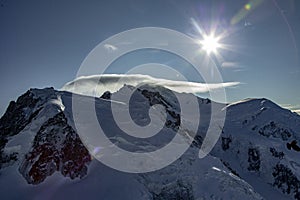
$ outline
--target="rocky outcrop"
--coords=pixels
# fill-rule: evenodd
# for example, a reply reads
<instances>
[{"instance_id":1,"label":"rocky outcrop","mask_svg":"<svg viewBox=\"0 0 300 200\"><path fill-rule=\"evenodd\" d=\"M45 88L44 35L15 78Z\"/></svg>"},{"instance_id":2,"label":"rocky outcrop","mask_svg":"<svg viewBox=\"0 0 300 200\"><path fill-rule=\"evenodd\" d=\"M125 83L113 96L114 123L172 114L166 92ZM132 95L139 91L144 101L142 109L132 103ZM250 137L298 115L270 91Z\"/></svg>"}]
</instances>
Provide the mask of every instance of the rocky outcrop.
<instances>
[{"instance_id":1,"label":"rocky outcrop","mask_svg":"<svg viewBox=\"0 0 300 200\"><path fill-rule=\"evenodd\" d=\"M172 110L172 105L166 101L164 97L157 91L152 91L145 89L140 89L141 93L144 97L148 99L150 106L152 106L156 104L159 104L165 107L166 109L167 115L171 116L167 118L166 125L169 128L178 129L180 125L180 114ZM175 96L174 98L176 98Z\"/></svg>"},{"instance_id":2,"label":"rocky outcrop","mask_svg":"<svg viewBox=\"0 0 300 200\"><path fill-rule=\"evenodd\" d=\"M248 170L251 171L257 171L255 172L259 171L260 167L260 162L261 164L260 157L260 153L258 149L254 148L249 148L248 151L248 164L249 162Z\"/></svg>"},{"instance_id":3,"label":"rocky outcrop","mask_svg":"<svg viewBox=\"0 0 300 200\"><path fill-rule=\"evenodd\" d=\"M188 184L184 184L182 181L178 180L176 183L166 186L163 189L162 187L162 191L158 194L153 193L153 200L170 200L168 199L177 200L193 200L195 199L193 195L193 193L192 186Z\"/></svg>"},{"instance_id":4,"label":"rocky outcrop","mask_svg":"<svg viewBox=\"0 0 300 200\"><path fill-rule=\"evenodd\" d=\"M277 164L274 168L272 174L274 178L273 186L274 186L281 190L284 194L293 194L295 199L300 199L300 182L298 179L289 168L282 164Z\"/></svg>"},{"instance_id":5,"label":"rocky outcrop","mask_svg":"<svg viewBox=\"0 0 300 200\"><path fill-rule=\"evenodd\" d=\"M300 118L278 107L274 108L272 104L262 100L250 100L230 106L220 104L220 109L227 108L227 117L224 127L215 126L216 131L222 130L221 136L213 151L208 156L214 157L210 161L215 160L221 162L206 166L210 169L207 173L216 174L213 185L220 182L220 175L224 175L231 182L223 182L225 191L228 189L227 185L238 180L239 185L250 180L255 180L251 183L254 189L248 190L252 187L245 187L246 192L252 192L256 190L256 179L266 185L273 185L272 192L289 197L299 199L299 176L297 172L300 165L296 150L298 146L294 141L299 141L297 134L300 130ZM71 108L71 93L59 92L52 89L34 91L30 90L19 98L16 102L10 103L6 113L0 120L0 143L1 157L0 164L6 164L19 158L18 167L19 171L29 184L37 184L41 183L54 173L59 173L63 176L73 179L79 179L87 175L89 165L91 157L76 132L69 123L72 119ZM152 150L156 147L160 148L171 140L181 124L180 106L176 97L172 92L162 87L148 86L137 88L126 86L122 92L128 92L128 88L135 91L130 101L130 113L134 122L142 126L148 124L150 120L148 109L155 104L161 104L166 112L167 118L165 126L162 130L161 135L157 134L145 142L143 138L136 138L120 133L120 138L114 122L110 111L111 99L111 92L106 92L99 98L95 98L99 121L103 123L103 127L111 140L121 148L140 152ZM211 116L211 100L198 98L199 106L201 112L199 129L190 148L197 153L192 155L184 153L186 157L177 159L181 162L176 165L166 167L164 176L155 171L151 174L161 182L160 187L154 187L157 182L147 181L152 199L197 199L192 190L198 185L192 182L199 179L194 176L202 172L202 168L186 168L198 159L198 152L202 145ZM6 154L10 149L14 151L19 144L20 139L26 138L26 134L31 134L35 139L30 138L30 144L18 154ZM177 182L177 175L182 172L182 181ZM116 102L123 110L122 98L120 98L120 103ZM188 169L190 178L185 181ZM10 142L18 138L16 143ZM269 195L262 192L262 196ZM127 140L118 140L123 137ZM173 174L173 180L169 174Z\"/></svg>"},{"instance_id":6,"label":"rocky outcrop","mask_svg":"<svg viewBox=\"0 0 300 200\"><path fill-rule=\"evenodd\" d=\"M39 113L40 109L34 109L37 105L37 104L40 99L34 97L34 96L29 89L28 91L19 97L15 103L15 101L11 101L5 113L0 120L0 170L4 164L8 163L12 160L16 160L16 153L14 153L7 155L2 151L8 141L8 137L16 135L26 126L31 122L34 117Z\"/></svg>"},{"instance_id":7,"label":"rocky outcrop","mask_svg":"<svg viewBox=\"0 0 300 200\"><path fill-rule=\"evenodd\" d=\"M278 151L274 148L270 148L270 151L273 157L277 158L281 159L280 160L284 158L284 153L282 151Z\"/></svg>"},{"instance_id":8,"label":"rocky outcrop","mask_svg":"<svg viewBox=\"0 0 300 200\"><path fill-rule=\"evenodd\" d=\"M36 135L34 139L32 148L29 153L26 154L24 159L19 168L19 170L28 183L33 184L37 184L43 182L48 176L52 175L55 171L59 171L64 176L70 177L72 179L77 178L81 178L87 174L87 166L91 160L91 158L87 150L82 143L79 137L72 127L68 125L67 120L62 111L44 123Z\"/></svg>"},{"instance_id":9,"label":"rocky outcrop","mask_svg":"<svg viewBox=\"0 0 300 200\"><path fill-rule=\"evenodd\" d=\"M232 141L232 137L231 136L227 137L222 136L224 137L220 138L222 139L222 149L225 151L229 149L230 148L230 144Z\"/></svg>"},{"instance_id":10,"label":"rocky outcrop","mask_svg":"<svg viewBox=\"0 0 300 200\"><path fill-rule=\"evenodd\" d=\"M264 126L259 129L258 133L264 136L269 137L271 136L275 138L279 138L285 141L289 139L292 135L290 131L290 130L281 127L276 124L275 122L271 121L270 123Z\"/></svg>"},{"instance_id":11,"label":"rocky outcrop","mask_svg":"<svg viewBox=\"0 0 300 200\"><path fill-rule=\"evenodd\" d=\"M100 97L100 98L105 99L111 99L111 92L109 91L107 91L103 93Z\"/></svg>"}]
</instances>

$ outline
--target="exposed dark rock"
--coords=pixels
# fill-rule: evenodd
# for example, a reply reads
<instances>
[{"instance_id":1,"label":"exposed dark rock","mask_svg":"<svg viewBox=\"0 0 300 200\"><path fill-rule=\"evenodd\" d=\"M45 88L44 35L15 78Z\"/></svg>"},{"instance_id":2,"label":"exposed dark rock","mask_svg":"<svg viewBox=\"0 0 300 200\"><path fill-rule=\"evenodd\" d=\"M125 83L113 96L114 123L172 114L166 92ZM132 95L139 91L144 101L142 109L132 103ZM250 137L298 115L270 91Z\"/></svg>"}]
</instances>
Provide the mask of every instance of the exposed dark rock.
<instances>
[{"instance_id":1,"label":"exposed dark rock","mask_svg":"<svg viewBox=\"0 0 300 200\"><path fill-rule=\"evenodd\" d=\"M200 149L203 141L203 139L200 135L196 135L194 138L193 143L192 141L192 146L194 146Z\"/></svg>"},{"instance_id":2,"label":"exposed dark rock","mask_svg":"<svg viewBox=\"0 0 300 200\"><path fill-rule=\"evenodd\" d=\"M12 161L16 159L16 153L12 153L11 155L4 155L3 149L8 141L7 139L8 137L16 135L27 126L38 113L39 113L40 109L33 111L39 99L34 97L30 90L29 90L18 98L16 102L15 101L11 101L5 113L0 120L0 170L4 163L10 162L9 159L10 157Z\"/></svg>"},{"instance_id":3,"label":"exposed dark rock","mask_svg":"<svg viewBox=\"0 0 300 200\"><path fill-rule=\"evenodd\" d=\"M193 191L192 192L192 187L191 185L182 183L182 181L178 181L174 184L172 184L167 186L163 188L159 194L157 194L153 193L153 200L194 200Z\"/></svg>"},{"instance_id":4,"label":"exposed dark rock","mask_svg":"<svg viewBox=\"0 0 300 200\"><path fill-rule=\"evenodd\" d=\"M232 168L228 162L224 161L221 159L221 161L228 170L233 174L240 178L241 178L239 174L236 172L238 171L236 171Z\"/></svg>"},{"instance_id":5,"label":"exposed dark rock","mask_svg":"<svg viewBox=\"0 0 300 200\"><path fill-rule=\"evenodd\" d=\"M12 136L18 134L26 125L30 123L33 118L38 114L38 111L32 113L32 111L39 99L35 99L30 91L27 91L26 93L19 97L17 101L16 102L12 101L10 103L5 113L1 119L0 120L0 129L1 135ZM24 110L28 108L31 112L27 113Z\"/></svg>"},{"instance_id":6,"label":"exposed dark rock","mask_svg":"<svg viewBox=\"0 0 300 200\"><path fill-rule=\"evenodd\" d=\"M297 145L297 141L295 140L294 139L291 143L287 143L287 147L290 151L292 149L299 152L300 151L300 147Z\"/></svg>"},{"instance_id":7,"label":"exposed dark rock","mask_svg":"<svg viewBox=\"0 0 300 200\"><path fill-rule=\"evenodd\" d=\"M166 109L167 114L171 116L172 119L167 119L166 124L167 127L169 128L178 129L180 125L181 118L179 113L176 113L170 109L173 106L169 103L168 103L160 93L156 91L151 91L144 89L140 91L142 92L141 93L144 97L148 99L150 106L152 106L156 104L159 104L165 107Z\"/></svg>"},{"instance_id":8,"label":"exposed dark rock","mask_svg":"<svg viewBox=\"0 0 300 200\"><path fill-rule=\"evenodd\" d=\"M28 183L33 184L37 184L42 182L56 171L60 171L62 175L70 177L71 179L80 178L87 174L87 166L91 159L87 149L83 145L79 137L70 125L69 126L63 112L61 112L51 118L43 124L35 137L31 151L26 155L19 169L20 173L24 176Z\"/></svg>"},{"instance_id":9,"label":"exposed dark rock","mask_svg":"<svg viewBox=\"0 0 300 200\"><path fill-rule=\"evenodd\" d=\"M211 102L211 100L207 98L206 100L205 98L206 104L210 104Z\"/></svg>"},{"instance_id":10,"label":"exposed dark rock","mask_svg":"<svg viewBox=\"0 0 300 200\"><path fill-rule=\"evenodd\" d=\"M107 91L103 93L100 98L105 99L111 99L111 92L109 91Z\"/></svg>"},{"instance_id":11,"label":"exposed dark rock","mask_svg":"<svg viewBox=\"0 0 300 200\"><path fill-rule=\"evenodd\" d=\"M259 171L260 167L260 162L261 164L260 157L260 153L258 149L254 148L249 148L248 151L248 164L249 162L248 170L251 171L255 171L255 172Z\"/></svg>"},{"instance_id":12,"label":"exposed dark rock","mask_svg":"<svg viewBox=\"0 0 300 200\"><path fill-rule=\"evenodd\" d=\"M16 152L14 152L10 154L5 154L4 152L0 152L1 153L0 156L1 154L0 163L0 168L1 170L2 166L6 166L12 164L16 161L17 161L18 157L18 153Z\"/></svg>"},{"instance_id":13,"label":"exposed dark rock","mask_svg":"<svg viewBox=\"0 0 300 200\"><path fill-rule=\"evenodd\" d=\"M292 135L288 129L283 128L276 124L274 123L276 122L271 121L270 123L266 125L259 129L258 133L264 136L269 137L271 136L275 138L279 138L285 141L292 136Z\"/></svg>"},{"instance_id":14,"label":"exposed dark rock","mask_svg":"<svg viewBox=\"0 0 300 200\"><path fill-rule=\"evenodd\" d=\"M256 125L252 127L252 129L254 132L257 128L257 125Z\"/></svg>"},{"instance_id":15,"label":"exposed dark rock","mask_svg":"<svg viewBox=\"0 0 300 200\"><path fill-rule=\"evenodd\" d=\"M277 164L274 168L274 170L272 174L274 178L274 181L273 186L275 186L279 188L284 194L294 194L294 198L296 199L300 199L300 182L296 176L295 176L289 168L282 164Z\"/></svg>"},{"instance_id":16,"label":"exposed dark rock","mask_svg":"<svg viewBox=\"0 0 300 200\"><path fill-rule=\"evenodd\" d=\"M227 137L222 137L222 149L225 151L229 149L230 148L230 144L232 141L232 140L231 136Z\"/></svg>"},{"instance_id":17,"label":"exposed dark rock","mask_svg":"<svg viewBox=\"0 0 300 200\"><path fill-rule=\"evenodd\" d=\"M248 120L246 119L241 123L244 125L248 123Z\"/></svg>"},{"instance_id":18,"label":"exposed dark rock","mask_svg":"<svg viewBox=\"0 0 300 200\"><path fill-rule=\"evenodd\" d=\"M284 153L283 152L279 152L274 148L270 148L270 152L271 152L273 157L279 158L280 160L284 158Z\"/></svg>"}]
</instances>

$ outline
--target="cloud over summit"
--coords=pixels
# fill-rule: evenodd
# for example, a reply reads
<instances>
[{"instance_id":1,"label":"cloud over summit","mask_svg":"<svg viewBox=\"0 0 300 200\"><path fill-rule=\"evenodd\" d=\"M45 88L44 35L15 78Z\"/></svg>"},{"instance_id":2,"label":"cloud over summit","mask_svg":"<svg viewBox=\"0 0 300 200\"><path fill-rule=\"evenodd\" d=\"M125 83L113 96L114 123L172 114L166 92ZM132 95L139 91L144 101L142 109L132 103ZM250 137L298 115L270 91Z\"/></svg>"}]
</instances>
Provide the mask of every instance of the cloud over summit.
<instances>
[{"instance_id":1,"label":"cloud over summit","mask_svg":"<svg viewBox=\"0 0 300 200\"><path fill-rule=\"evenodd\" d=\"M180 93L184 92L189 93L204 93L218 89L223 88L235 86L241 83L237 82L213 83L207 84L203 83L183 81L179 81L156 78L147 75L135 74L104 74L100 75L85 76L79 77L72 81L67 83L63 86L61 90L69 91L74 93L91 96L100 96L106 91L115 92L125 85L124 84L135 86L135 87L144 84L159 85Z\"/></svg>"}]
</instances>

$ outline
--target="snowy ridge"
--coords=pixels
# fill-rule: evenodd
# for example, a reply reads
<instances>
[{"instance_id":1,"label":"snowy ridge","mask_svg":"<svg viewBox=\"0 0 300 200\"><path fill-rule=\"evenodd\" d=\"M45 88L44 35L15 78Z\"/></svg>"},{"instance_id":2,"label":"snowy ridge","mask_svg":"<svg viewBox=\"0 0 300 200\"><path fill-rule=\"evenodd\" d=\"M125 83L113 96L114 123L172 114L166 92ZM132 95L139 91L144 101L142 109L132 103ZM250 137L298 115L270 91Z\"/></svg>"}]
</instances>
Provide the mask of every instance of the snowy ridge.
<instances>
[{"instance_id":1,"label":"snowy ridge","mask_svg":"<svg viewBox=\"0 0 300 200\"><path fill-rule=\"evenodd\" d=\"M265 99L253 99L228 106L226 123L223 132L221 140L212 153L212 155L219 157L230 168L234 169L234 172L249 183L261 194L269 199L274 198L278 198L278 193L265 188L272 186L281 193L288 194L299 200L299 170L291 165L291 163L298 165L300 161L298 152L287 149L287 143L294 140L299 141L300 125L300 119L298 115L282 108L270 101ZM282 199L287 197L281 196Z\"/></svg>"},{"instance_id":2,"label":"snowy ridge","mask_svg":"<svg viewBox=\"0 0 300 200\"><path fill-rule=\"evenodd\" d=\"M267 99L248 99L244 101L228 105L219 104L220 110L227 109L227 117L220 139L211 153L203 159L198 159L198 154L210 117L210 109L212 102L207 99L198 98L199 106L201 113L200 125L194 142L182 157L167 167L154 172L143 174L129 174L116 171L107 167L91 157L76 133L72 116L72 93L47 88L45 89L31 89L9 105L7 111L0 120L0 129L1 133L0 192L5 195L3 199L19 198L26 199L33 199L47 196L51 199L55 198L59 199L72 198L85 199L197 199L290 199L295 198L300 200L300 158L295 145L289 149L288 145L295 141L300 142L300 116L282 108ZM171 91L160 86L146 85L136 90L135 94L131 101L132 107L132 118L138 124L145 124L149 123L148 108L154 104L160 104L166 109L167 121L159 136L148 140L136 140L121 133L114 123L110 109L111 102L115 104L120 110L124 109L124 101L110 101L111 94L107 92L99 98L81 96L83 102L95 101L96 110L100 121L104 120L105 124L103 128L108 130L108 137L120 147L132 151L147 151L159 148L170 140L178 129L180 118L178 103ZM113 94L122 97L122 93L136 88L132 86L125 86ZM189 126L196 126L192 118L187 118ZM184 96L192 94L180 93ZM8 190L17 192L3 192ZM116 193L115 188L120 188Z\"/></svg>"}]
</instances>

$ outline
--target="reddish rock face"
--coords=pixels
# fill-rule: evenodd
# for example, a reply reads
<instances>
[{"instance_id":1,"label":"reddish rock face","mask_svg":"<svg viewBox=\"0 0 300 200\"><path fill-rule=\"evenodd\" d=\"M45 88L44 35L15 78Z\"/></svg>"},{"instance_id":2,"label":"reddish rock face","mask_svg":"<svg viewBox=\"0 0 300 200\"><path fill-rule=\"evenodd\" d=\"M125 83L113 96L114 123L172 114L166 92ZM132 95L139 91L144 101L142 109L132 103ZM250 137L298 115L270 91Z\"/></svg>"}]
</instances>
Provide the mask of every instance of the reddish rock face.
<instances>
[{"instance_id":1,"label":"reddish rock face","mask_svg":"<svg viewBox=\"0 0 300 200\"><path fill-rule=\"evenodd\" d=\"M69 177L72 179L81 178L87 174L87 167L91 159L88 151L82 143L79 137L71 126L68 124L63 112L61 112L51 118L43 124L35 137L32 148L29 153L25 155L24 159L19 169L20 173L24 176L28 183L33 184L37 184L43 182L48 176L52 175L55 171L59 171L64 176Z\"/></svg>"}]
</instances>

